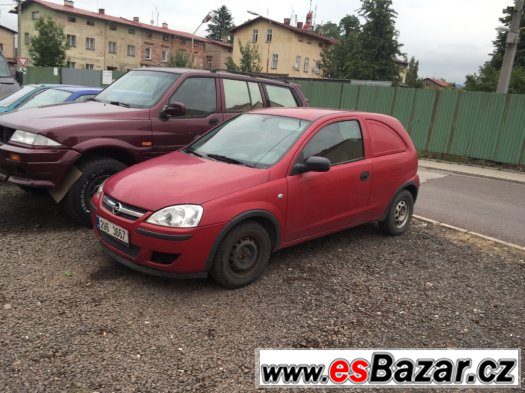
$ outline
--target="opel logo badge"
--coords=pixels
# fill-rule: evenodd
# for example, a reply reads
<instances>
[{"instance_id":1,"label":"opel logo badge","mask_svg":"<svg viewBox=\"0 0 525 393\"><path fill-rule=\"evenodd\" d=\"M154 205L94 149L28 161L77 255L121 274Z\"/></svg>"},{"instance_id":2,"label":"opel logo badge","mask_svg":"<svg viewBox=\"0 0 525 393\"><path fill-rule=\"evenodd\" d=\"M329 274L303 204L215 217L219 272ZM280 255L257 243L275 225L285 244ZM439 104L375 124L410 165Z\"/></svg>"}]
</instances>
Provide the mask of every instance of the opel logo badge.
<instances>
[{"instance_id":1,"label":"opel logo badge","mask_svg":"<svg viewBox=\"0 0 525 393\"><path fill-rule=\"evenodd\" d=\"M121 203L119 202L118 202L113 206L112 211L114 215L118 215L118 214L120 211L122 207Z\"/></svg>"}]
</instances>

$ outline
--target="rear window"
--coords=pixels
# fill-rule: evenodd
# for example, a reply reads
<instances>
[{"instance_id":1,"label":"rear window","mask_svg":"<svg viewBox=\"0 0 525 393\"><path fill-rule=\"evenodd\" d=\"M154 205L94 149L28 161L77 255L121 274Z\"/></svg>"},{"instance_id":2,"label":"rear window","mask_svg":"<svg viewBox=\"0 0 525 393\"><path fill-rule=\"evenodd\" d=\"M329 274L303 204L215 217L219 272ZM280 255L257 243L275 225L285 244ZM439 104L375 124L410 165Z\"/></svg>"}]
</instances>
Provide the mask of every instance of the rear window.
<instances>
[{"instance_id":1,"label":"rear window","mask_svg":"<svg viewBox=\"0 0 525 393\"><path fill-rule=\"evenodd\" d=\"M265 85L265 87L271 107L297 107L298 105L296 100L292 92L289 88L272 85Z\"/></svg>"},{"instance_id":2,"label":"rear window","mask_svg":"<svg viewBox=\"0 0 525 393\"><path fill-rule=\"evenodd\" d=\"M19 109L26 109L44 106L57 104L65 102L73 93L67 91L56 89L48 89L38 94L21 106L20 105Z\"/></svg>"},{"instance_id":3,"label":"rear window","mask_svg":"<svg viewBox=\"0 0 525 393\"><path fill-rule=\"evenodd\" d=\"M26 86L21 89L7 96L1 100L0 101L0 107L5 107L9 106L34 91L37 88L34 86Z\"/></svg>"}]
</instances>

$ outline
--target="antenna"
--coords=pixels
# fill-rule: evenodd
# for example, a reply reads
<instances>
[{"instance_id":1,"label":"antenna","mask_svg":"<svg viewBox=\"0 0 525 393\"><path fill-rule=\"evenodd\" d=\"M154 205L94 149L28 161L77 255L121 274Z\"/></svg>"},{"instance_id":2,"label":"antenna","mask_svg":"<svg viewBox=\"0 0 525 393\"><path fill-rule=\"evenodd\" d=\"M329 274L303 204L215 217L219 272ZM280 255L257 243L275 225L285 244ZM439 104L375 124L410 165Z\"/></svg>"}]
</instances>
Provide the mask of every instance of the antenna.
<instances>
[{"instance_id":1,"label":"antenna","mask_svg":"<svg viewBox=\"0 0 525 393\"><path fill-rule=\"evenodd\" d=\"M314 13L313 18L313 22L312 22L315 29L316 25L316 20L318 5L315 5Z\"/></svg>"}]
</instances>

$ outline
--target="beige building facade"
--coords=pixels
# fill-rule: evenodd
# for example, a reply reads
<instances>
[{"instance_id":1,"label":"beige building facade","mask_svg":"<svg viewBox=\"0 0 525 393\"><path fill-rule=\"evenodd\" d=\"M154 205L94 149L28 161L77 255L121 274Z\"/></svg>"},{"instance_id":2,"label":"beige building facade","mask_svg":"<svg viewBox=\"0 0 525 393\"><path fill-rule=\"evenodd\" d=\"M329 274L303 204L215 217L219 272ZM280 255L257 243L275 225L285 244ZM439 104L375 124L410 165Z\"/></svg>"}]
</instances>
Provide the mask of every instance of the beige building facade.
<instances>
[{"instance_id":1,"label":"beige building facade","mask_svg":"<svg viewBox=\"0 0 525 393\"><path fill-rule=\"evenodd\" d=\"M178 50L185 52L190 61L193 53L195 68L206 68L208 61L206 53L207 45L215 47L214 42L191 34L170 29L166 22L159 26L142 23L137 16L133 20L107 15L103 9L93 12L75 7L74 2L69 0L65 0L63 4L59 4L41 0L26 0L22 5L21 28L22 39L21 52L21 57L29 57L28 47L31 37L36 34L35 23L39 18L45 18L49 17L62 26L66 35L68 47L67 52L67 66L71 68L101 69L125 71L142 66L160 66L167 65L171 55L175 55ZM219 45L224 50L220 53L213 47L213 57L223 56L228 50ZM191 45L192 37L194 41L193 51Z\"/></svg>"},{"instance_id":2,"label":"beige building facade","mask_svg":"<svg viewBox=\"0 0 525 393\"><path fill-rule=\"evenodd\" d=\"M16 56L15 41L16 31L15 31L4 26L0 26L0 49L4 56L8 61L10 63L16 63Z\"/></svg>"},{"instance_id":3,"label":"beige building facade","mask_svg":"<svg viewBox=\"0 0 525 393\"><path fill-rule=\"evenodd\" d=\"M333 45L337 42L332 39L313 32L310 13L305 24L299 22L296 26L292 26L288 18L282 23L260 16L232 29L234 37L232 58L236 64L239 64L241 57L239 42L243 44L249 43L257 46L261 57L262 73L273 74L283 76L309 78L323 78L318 63L321 59L321 52L326 46Z\"/></svg>"}]
</instances>

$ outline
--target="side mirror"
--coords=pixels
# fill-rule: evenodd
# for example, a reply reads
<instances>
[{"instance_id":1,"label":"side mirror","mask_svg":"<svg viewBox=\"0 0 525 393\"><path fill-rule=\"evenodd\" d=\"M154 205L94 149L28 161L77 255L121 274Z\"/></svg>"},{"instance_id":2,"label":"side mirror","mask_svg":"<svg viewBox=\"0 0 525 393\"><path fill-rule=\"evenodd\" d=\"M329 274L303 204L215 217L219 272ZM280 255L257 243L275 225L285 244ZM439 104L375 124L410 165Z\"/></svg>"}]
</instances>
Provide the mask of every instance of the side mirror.
<instances>
[{"instance_id":1,"label":"side mirror","mask_svg":"<svg viewBox=\"0 0 525 393\"><path fill-rule=\"evenodd\" d=\"M304 163L299 163L295 164L293 170L294 174L309 172L329 172L331 165L329 159L324 157L312 156L308 158Z\"/></svg>"},{"instance_id":2,"label":"side mirror","mask_svg":"<svg viewBox=\"0 0 525 393\"><path fill-rule=\"evenodd\" d=\"M161 114L162 117L167 118L173 117L184 116L186 113L186 106L183 104L179 102L173 102L166 104L163 108Z\"/></svg>"}]
</instances>

